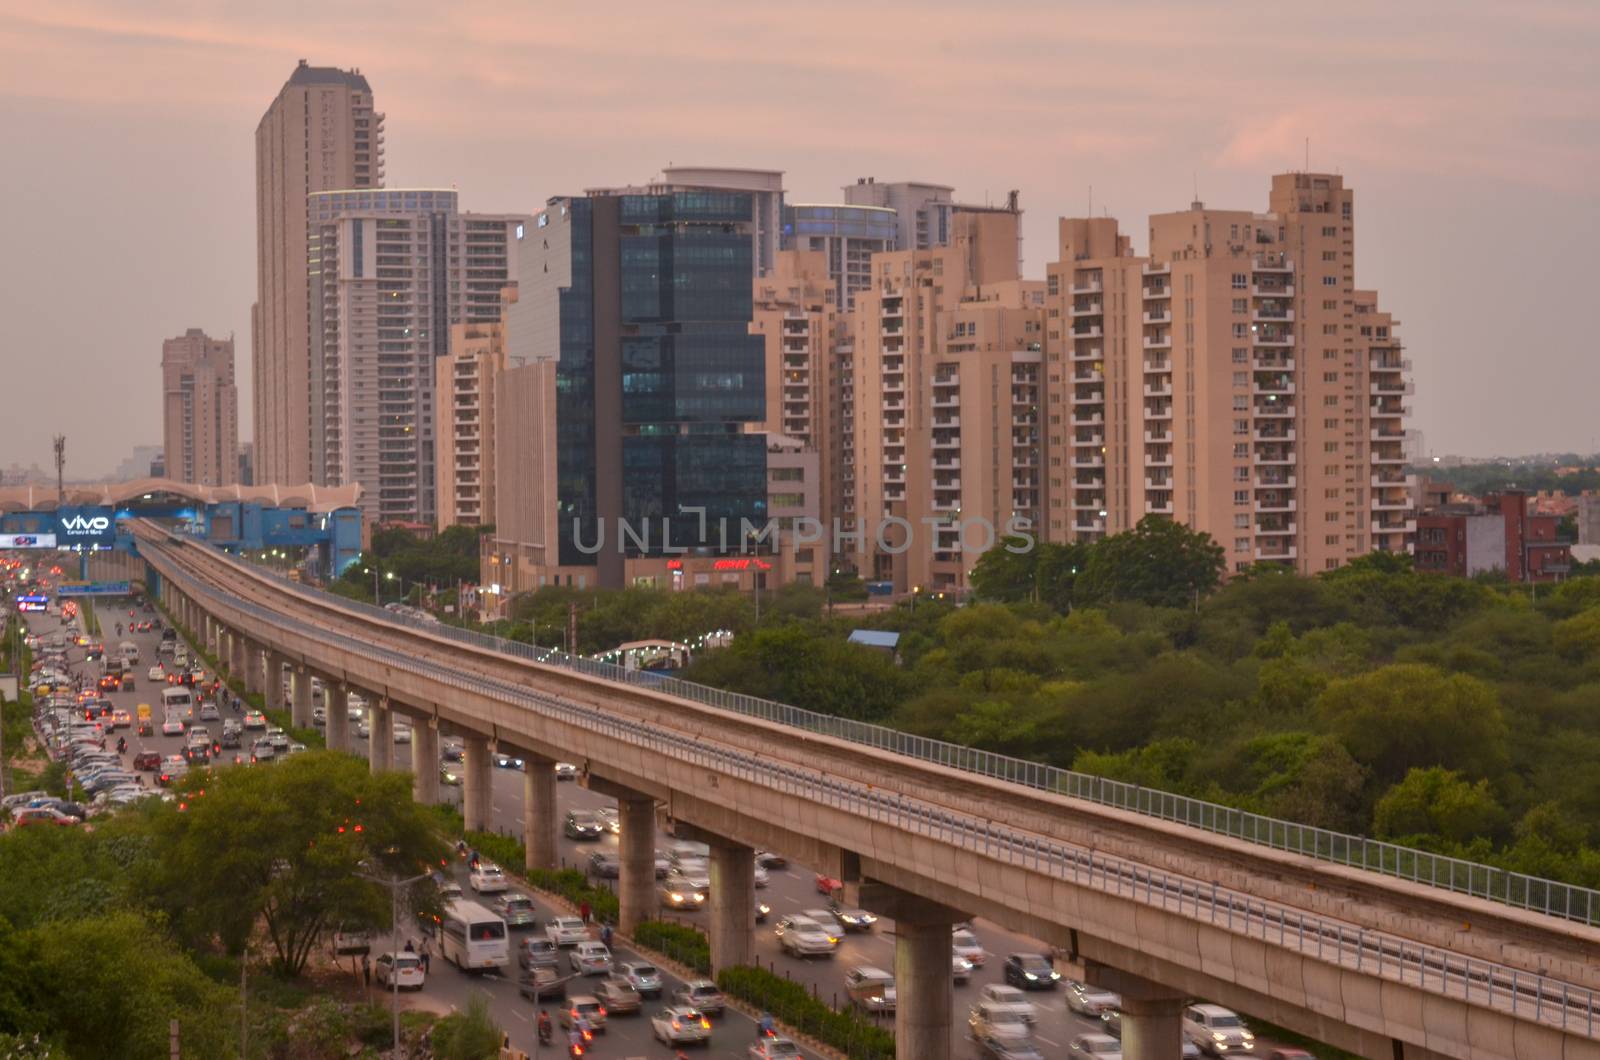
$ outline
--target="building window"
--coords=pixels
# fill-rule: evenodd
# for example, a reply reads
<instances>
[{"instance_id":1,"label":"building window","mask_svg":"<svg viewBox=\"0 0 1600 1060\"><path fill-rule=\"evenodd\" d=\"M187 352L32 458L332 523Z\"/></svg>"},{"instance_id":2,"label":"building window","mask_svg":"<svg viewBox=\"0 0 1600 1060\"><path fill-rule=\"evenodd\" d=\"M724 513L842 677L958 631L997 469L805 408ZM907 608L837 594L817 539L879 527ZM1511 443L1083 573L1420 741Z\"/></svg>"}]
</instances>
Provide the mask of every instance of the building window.
<instances>
[{"instance_id":1,"label":"building window","mask_svg":"<svg viewBox=\"0 0 1600 1060\"><path fill-rule=\"evenodd\" d=\"M1242 290L1247 289L1249 278L1247 274L1241 273L1234 273L1231 278L1231 285L1234 290Z\"/></svg>"},{"instance_id":2,"label":"building window","mask_svg":"<svg viewBox=\"0 0 1600 1060\"><path fill-rule=\"evenodd\" d=\"M1232 325L1232 336L1237 339L1248 338L1248 332L1247 325L1241 322L1237 322Z\"/></svg>"},{"instance_id":3,"label":"building window","mask_svg":"<svg viewBox=\"0 0 1600 1060\"><path fill-rule=\"evenodd\" d=\"M1337 371L1323 372L1323 381L1326 383L1337 383L1339 380L1339 374Z\"/></svg>"},{"instance_id":4,"label":"building window","mask_svg":"<svg viewBox=\"0 0 1600 1060\"><path fill-rule=\"evenodd\" d=\"M1234 424L1233 435L1238 436L1247 435L1249 432L1249 424L1248 420L1242 419L1235 419Z\"/></svg>"},{"instance_id":5,"label":"building window","mask_svg":"<svg viewBox=\"0 0 1600 1060\"><path fill-rule=\"evenodd\" d=\"M1247 537L1240 537L1235 539L1234 544L1234 551L1239 552L1248 552L1250 545L1250 539Z\"/></svg>"},{"instance_id":6,"label":"building window","mask_svg":"<svg viewBox=\"0 0 1600 1060\"><path fill-rule=\"evenodd\" d=\"M1250 524L1250 517L1248 513L1236 513L1234 517L1234 527L1237 529L1248 529Z\"/></svg>"},{"instance_id":7,"label":"building window","mask_svg":"<svg viewBox=\"0 0 1600 1060\"><path fill-rule=\"evenodd\" d=\"M1250 501L1250 496L1248 491L1241 490L1234 492L1233 496L1234 504L1239 506L1248 505Z\"/></svg>"},{"instance_id":8,"label":"building window","mask_svg":"<svg viewBox=\"0 0 1600 1060\"><path fill-rule=\"evenodd\" d=\"M1324 442L1324 451L1327 453L1336 453L1338 450L1338 442L1334 441Z\"/></svg>"},{"instance_id":9,"label":"building window","mask_svg":"<svg viewBox=\"0 0 1600 1060\"><path fill-rule=\"evenodd\" d=\"M1232 311L1235 313L1244 313L1248 312L1248 299L1232 299Z\"/></svg>"},{"instance_id":10,"label":"building window","mask_svg":"<svg viewBox=\"0 0 1600 1060\"><path fill-rule=\"evenodd\" d=\"M1238 466L1233 468L1233 480L1238 483L1249 482L1250 470L1248 466Z\"/></svg>"},{"instance_id":11,"label":"building window","mask_svg":"<svg viewBox=\"0 0 1600 1060\"><path fill-rule=\"evenodd\" d=\"M1249 352L1247 347L1234 347L1232 350L1232 361L1236 364L1243 364L1248 363L1248 356Z\"/></svg>"},{"instance_id":12,"label":"building window","mask_svg":"<svg viewBox=\"0 0 1600 1060\"><path fill-rule=\"evenodd\" d=\"M1235 372L1233 375L1233 386L1238 387L1246 386L1248 382L1248 375L1244 372Z\"/></svg>"},{"instance_id":13,"label":"building window","mask_svg":"<svg viewBox=\"0 0 1600 1060\"><path fill-rule=\"evenodd\" d=\"M1330 275L1322 276L1322 285L1328 287L1334 287L1338 286L1339 280L1337 276Z\"/></svg>"},{"instance_id":14,"label":"building window","mask_svg":"<svg viewBox=\"0 0 1600 1060\"><path fill-rule=\"evenodd\" d=\"M1235 443L1233 450L1234 459L1245 460L1249 458L1249 448L1248 443Z\"/></svg>"},{"instance_id":15,"label":"building window","mask_svg":"<svg viewBox=\"0 0 1600 1060\"><path fill-rule=\"evenodd\" d=\"M1328 429L1337 429L1340 424L1340 420L1337 418L1324 419L1324 426Z\"/></svg>"},{"instance_id":16,"label":"building window","mask_svg":"<svg viewBox=\"0 0 1600 1060\"><path fill-rule=\"evenodd\" d=\"M1325 513L1325 522L1330 523L1336 523L1340 521L1341 514L1336 511L1330 511Z\"/></svg>"},{"instance_id":17,"label":"building window","mask_svg":"<svg viewBox=\"0 0 1600 1060\"><path fill-rule=\"evenodd\" d=\"M1236 411L1244 411L1248 409L1249 402L1248 395L1241 395L1233 395L1233 409Z\"/></svg>"},{"instance_id":18,"label":"building window","mask_svg":"<svg viewBox=\"0 0 1600 1060\"><path fill-rule=\"evenodd\" d=\"M1337 534L1325 535L1325 545L1335 546L1339 544L1341 540L1340 535Z\"/></svg>"}]
</instances>

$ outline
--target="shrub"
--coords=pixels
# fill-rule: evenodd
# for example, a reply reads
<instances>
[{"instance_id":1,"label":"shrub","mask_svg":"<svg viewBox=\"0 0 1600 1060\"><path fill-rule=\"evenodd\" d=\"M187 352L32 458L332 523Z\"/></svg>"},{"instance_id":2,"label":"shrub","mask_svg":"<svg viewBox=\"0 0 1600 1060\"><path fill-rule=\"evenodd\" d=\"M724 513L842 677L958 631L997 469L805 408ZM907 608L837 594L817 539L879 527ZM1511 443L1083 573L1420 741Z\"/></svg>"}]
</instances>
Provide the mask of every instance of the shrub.
<instances>
[{"instance_id":1,"label":"shrub","mask_svg":"<svg viewBox=\"0 0 1600 1060\"><path fill-rule=\"evenodd\" d=\"M441 1018L434 1024L431 1036L434 1053L441 1060L492 1060L499 1055L502 1033L490 1014L485 993L476 990L465 1009Z\"/></svg>"},{"instance_id":2,"label":"shrub","mask_svg":"<svg viewBox=\"0 0 1600 1060\"><path fill-rule=\"evenodd\" d=\"M646 921L639 924L634 933L634 939L638 945L657 952L702 974L709 974L711 968L709 946L706 935L697 928L664 921Z\"/></svg>"},{"instance_id":3,"label":"shrub","mask_svg":"<svg viewBox=\"0 0 1600 1060\"><path fill-rule=\"evenodd\" d=\"M895 1055L895 1042L892 1034L853 1011L839 1012L811 996L805 986L758 968L739 966L723 970L717 977L718 986L726 993L770 1012L781 1022L844 1052L856 1060L891 1060Z\"/></svg>"}]
</instances>

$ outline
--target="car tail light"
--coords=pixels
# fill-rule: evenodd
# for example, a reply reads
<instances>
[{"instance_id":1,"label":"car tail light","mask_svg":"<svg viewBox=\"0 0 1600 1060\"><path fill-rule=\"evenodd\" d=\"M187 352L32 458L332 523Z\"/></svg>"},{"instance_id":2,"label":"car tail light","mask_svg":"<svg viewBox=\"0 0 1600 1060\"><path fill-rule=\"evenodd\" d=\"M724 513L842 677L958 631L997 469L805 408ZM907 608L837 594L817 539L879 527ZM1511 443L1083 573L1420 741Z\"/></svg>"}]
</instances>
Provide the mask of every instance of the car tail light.
<instances>
[{"instance_id":1,"label":"car tail light","mask_svg":"<svg viewBox=\"0 0 1600 1060\"><path fill-rule=\"evenodd\" d=\"M598 1009L598 1015L604 1018L607 1014L607 1011L602 1004Z\"/></svg>"},{"instance_id":2,"label":"car tail light","mask_svg":"<svg viewBox=\"0 0 1600 1060\"><path fill-rule=\"evenodd\" d=\"M700 1021L700 1024L703 1029L709 1030L711 1026L708 1019L703 1016Z\"/></svg>"}]
</instances>

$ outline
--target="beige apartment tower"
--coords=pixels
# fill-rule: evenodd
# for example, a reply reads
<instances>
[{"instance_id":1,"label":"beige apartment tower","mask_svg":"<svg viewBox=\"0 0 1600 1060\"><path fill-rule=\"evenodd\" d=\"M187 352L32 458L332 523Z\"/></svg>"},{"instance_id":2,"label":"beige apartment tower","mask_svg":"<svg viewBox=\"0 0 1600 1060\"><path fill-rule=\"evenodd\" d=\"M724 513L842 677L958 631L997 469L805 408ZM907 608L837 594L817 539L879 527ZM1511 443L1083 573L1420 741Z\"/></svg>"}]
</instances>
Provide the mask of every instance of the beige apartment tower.
<instances>
[{"instance_id":1,"label":"beige apartment tower","mask_svg":"<svg viewBox=\"0 0 1600 1060\"><path fill-rule=\"evenodd\" d=\"M437 361L434 392L436 404L435 469L437 523L441 529L454 525L483 525L495 519L495 405L498 380L507 367L504 324L497 322L455 324L451 329L449 354ZM514 301L515 288L506 293Z\"/></svg>"},{"instance_id":2,"label":"beige apartment tower","mask_svg":"<svg viewBox=\"0 0 1600 1060\"><path fill-rule=\"evenodd\" d=\"M1048 267L1044 538L1087 541L1128 529L1148 514L1170 517L1210 534L1224 549L1232 572L1258 562L1281 562L1306 573L1330 569L1375 549L1409 551L1415 529L1403 459L1405 396L1411 392L1394 322L1354 280L1354 197L1338 175L1296 173L1274 176L1267 212L1216 210L1197 202L1185 211L1150 218L1150 256L1136 258L1112 219L1062 219L1058 260Z\"/></svg>"},{"instance_id":3,"label":"beige apartment tower","mask_svg":"<svg viewBox=\"0 0 1600 1060\"><path fill-rule=\"evenodd\" d=\"M200 329L190 328L181 336L164 340L162 353L164 456L167 477L181 482L212 486L236 484L239 472L237 391L235 382L233 338L213 339Z\"/></svg>"},{"instance_id":4,"label":"beige apartment tower","mask_svg":"<svg viewBox=\"0 0 1600 1060\"><path fill-rule=\"evenodd\" d=\"M376 112L371 89L360 72L310 66L302 59L261 119L256 131L257 300L252 310L253 439L256 481L290 484L325 483L324 462L314 459L317 431L322 420L323 380L313 377L313 334L308 295L308 195L326 190L382 187L383 177L383 115Z\"/></svg>"}]
</instances>

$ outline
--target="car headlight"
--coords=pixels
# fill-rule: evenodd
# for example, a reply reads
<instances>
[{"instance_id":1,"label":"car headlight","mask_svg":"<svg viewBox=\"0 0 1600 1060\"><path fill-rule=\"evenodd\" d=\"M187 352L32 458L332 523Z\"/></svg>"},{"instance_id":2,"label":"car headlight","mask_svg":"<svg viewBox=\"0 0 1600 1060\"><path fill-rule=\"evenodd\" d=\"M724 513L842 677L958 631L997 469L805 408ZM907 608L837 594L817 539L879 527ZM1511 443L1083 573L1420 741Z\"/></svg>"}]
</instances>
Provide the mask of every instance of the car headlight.
<instances>
[{"instance_id":1,"label":"car headlight","mask_svg":"<svg viewBox=\"0 0 1600 1060\"><path fill-rule=\"evenodd\" d=\"M1241 1036L1244 1041L1254 1041L1254 1035L1247 1030L1241 1031Z\"/></svg>"},{"instance_id":2,"label":"car headlight","mask_svg":"<svg viewBox=\"0 0 1600 1060\"><path fill-rule=\"evenodd\" d=\"M1036 974L1031 972L1025 972L1024 974L1025 978L1031 981L1035 980L1038 978Z\"/></svg>"},{"instance_id":3,"label":"car headlight","mask_svg":"<svg viewBox=\"0 0 1600 1060\"><path fill-rule=\"evenodd\" d=\"M1214 1031L1212 1034L1213 1040L1219 1042L1225 1041L1226 1037L1223 1033Z\"/></svg>"}]
</instances>

